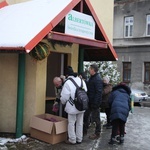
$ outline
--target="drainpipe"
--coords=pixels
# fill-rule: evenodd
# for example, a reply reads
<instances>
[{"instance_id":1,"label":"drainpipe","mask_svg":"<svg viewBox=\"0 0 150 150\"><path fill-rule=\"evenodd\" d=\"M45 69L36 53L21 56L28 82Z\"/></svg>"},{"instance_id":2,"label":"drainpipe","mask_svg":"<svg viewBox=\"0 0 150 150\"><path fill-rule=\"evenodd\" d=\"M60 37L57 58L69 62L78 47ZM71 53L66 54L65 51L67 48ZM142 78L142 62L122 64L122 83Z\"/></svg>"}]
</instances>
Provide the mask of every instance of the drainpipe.
<instances>
[{"instance_id":1,"label":"drainpipe","mask_svg":"<svg viewBox=\"0 0 150 150\"><path fill-rule=\"evenodd\" d=\"M24 54L19 54L18 65L18 82L17 97L17 104L16 119L16 138L18 138L22 136L23 128L23 120L24 104L24 93L25 77L25 54L23 53Z\"/></svg>"},{"instance_id":2,"label":"drainpipe","mask_svg":"<svg viewBox=\"0 0 150 150\"><path fill-rule=\"evenodd\" d=\"M84 49L79 49L79 54L78 63L79 61L78 66L78 70L79 74L81 72L83 72L83 68L84 54Z\"/></svg>"}]
</instances>

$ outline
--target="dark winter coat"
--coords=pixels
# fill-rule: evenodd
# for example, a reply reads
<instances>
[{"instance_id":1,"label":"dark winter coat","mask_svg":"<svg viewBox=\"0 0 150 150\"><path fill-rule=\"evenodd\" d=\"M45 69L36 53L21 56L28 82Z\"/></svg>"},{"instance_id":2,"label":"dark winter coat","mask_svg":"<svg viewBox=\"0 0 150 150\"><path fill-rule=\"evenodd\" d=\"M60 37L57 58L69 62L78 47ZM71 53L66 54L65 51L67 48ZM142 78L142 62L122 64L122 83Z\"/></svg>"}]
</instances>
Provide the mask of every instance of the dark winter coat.
<instances>
[{"instance_id":1,"label":"dark winter coat","mask_svg":"<svg viewBox=\"0 0 150 150\"><path fill-rule=\"evenodd\" d=\"M90 78L87 84L88 90L87 95L88 93L89 101L89 107L93 108L91 109L95 108L95 109L99 107L100 107L101 102L102 98L103 83L101 79L99 74L97 73L92 76Z\"/></svg>"},{"instance_id":2,"label":"dark winter coat","mask_svg":"<svg viewBox=\"0 0 150 150\"><path fill-rule=\"evenodd\" d=\"M105 108L103 109L108 108L109 108L109 104L108 100L111 92L112 90L112 86L113 85L109 84L104 83L103 86L102 99L101 108Z\"/></svg>"},{"instance_id":3,"label":"dark winter coat","mask_svg":"<svg viewBox=\"0 0 150 150\"><path fill-rule=\"evenodd\" d=\"M120 119L125 122L127 121L127 118L129 114L130 108L130 97L131 91L129 87L125 85L118 85L114 87L113 86L112 92L109 98L109 102L111 109L111 113L110 117L111 121L112 121L116 119Z\"/></svg>"}]
</instances>

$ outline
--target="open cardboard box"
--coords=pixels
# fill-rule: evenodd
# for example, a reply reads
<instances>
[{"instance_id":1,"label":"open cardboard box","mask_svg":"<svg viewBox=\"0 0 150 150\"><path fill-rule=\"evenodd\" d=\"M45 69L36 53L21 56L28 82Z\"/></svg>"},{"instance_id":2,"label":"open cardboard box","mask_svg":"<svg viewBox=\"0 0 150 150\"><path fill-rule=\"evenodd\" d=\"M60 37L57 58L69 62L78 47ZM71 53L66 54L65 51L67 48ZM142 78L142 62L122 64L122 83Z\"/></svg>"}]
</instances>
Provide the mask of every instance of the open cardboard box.
<instances>
[{"instance_id":1,"label":"open cardboard box","mask_svg":"<svg viewBox=\"0 0 150 150\"><path fill-rule=\"evenodd\" d=\"M49 114L43 114L39 115L33 116L30 122L30 131L31 137L33 137L40 140L48 143L53 144L59 143L65 141L67 138L67 126L68 122L66 118L64 118L57 116ZM53 121L50 121L51 120Z\"/></svg>"}]
</instances>

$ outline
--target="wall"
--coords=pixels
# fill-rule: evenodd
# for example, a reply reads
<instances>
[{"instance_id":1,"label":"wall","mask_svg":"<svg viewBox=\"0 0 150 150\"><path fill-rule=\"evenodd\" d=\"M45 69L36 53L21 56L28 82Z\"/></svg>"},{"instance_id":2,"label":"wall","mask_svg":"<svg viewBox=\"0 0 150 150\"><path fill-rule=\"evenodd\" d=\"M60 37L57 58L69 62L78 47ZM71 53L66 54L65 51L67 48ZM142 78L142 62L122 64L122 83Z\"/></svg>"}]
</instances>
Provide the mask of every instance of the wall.
<instances>
[{"instance_id":1,"label":"wall","mask_svg":"<svg viewBox=\"0 0 150 150\"><path fill-rule=\"evenodd\" d=\"M9 131L11 131L10 132L15 130L16 116L16 110L17 92L17 75L18 59L18 55L16 54L7 54L0 53L0 91L0 121L1 119L0 126L0 132Z\"/></svg>"},{"instance_id":2,"label":"wall","mask_svg":"<svg viewBox=\"0 0 150 150\"><path fill-rule=\"evenodd\" d=\"M141 2L137 1L134 2L130 2L118 4L115 5L114 10L115 17L114 18L114 39L122 39L124 36L124 17L129 16L134 16L134 21L133 36L134 38L145 37L146 35L146 15L150 13L149 4L150 6L150 1L148 1L142 0ZM138 44L139 43L135 43L136 41L134 43L134 44ZM149 43L148 40L147 43Z\"/></svg>"},{"instance_id":3,"label":"wall","mask_svg":"<svg viewBox=\"0 0 150 150\"><path fill-rule=\"evenodd\" d=\"M0 128L0 132L15 132L16 126L16 116L17 96L17 92L18 72L18 54L0 53L0 68L1 72L0 77L0 83L1 87L0 94L0 104L1 102L0 109L0 121L1 119ZM26 57L26 62L25 83L25 88L24 109L24 132L28 132L29 130L29 122L32 116L36 114L40 114L45 112L45 100L46 80L46 64L47 64L46 60L45 60L41 62L37 62L33 61L31 57L27 54Z\"/></svg>"},{"instance_id":4,"label":"wall","mask_svg":"<svg viewBox=\"0 0 150 150\"><path fill-rule=\"evenodd\" d=\"M111 43L112 43L113 35L113 19L114 1L112 0L90 0L91 3L101 23Z\"/></svg>"},{"instance_id":5,"label":"wall","mask_svg":"<svg viewBox=\"0 0 150 150\"><path fill-rule=\"evenodd\" d=\"M27 133L29 132L29 124L30 120L33 115L41 114L45 113L45 106L46 88L46 73L47 67L46 69L47 63L47 59L45 59L41 61L37 61L33 60L27 53L26 62L26 71L25 88L25 95L24 112L24 132Z\"/></svg>"},{"instance_id":6,"label":"wall","mask_svg":"<svg viewBox=\"0 0 150 150\"><path fill-rule=\"evenodd\" d=\"M142 72L143 65L144 61L150 59L148 48L145 48L143 52L142 50L144 49L140 47L127 47L129 48L125 47L127 48L116 48L117 54L118 54L120 59L119 59L118 63L120 67L119 69L123 68L122 67L122 62L132 62L132 70L131 68L132 74L132 82L136 82L136 81L138 82L143 81Z\"/></svg>"}]
</instances>

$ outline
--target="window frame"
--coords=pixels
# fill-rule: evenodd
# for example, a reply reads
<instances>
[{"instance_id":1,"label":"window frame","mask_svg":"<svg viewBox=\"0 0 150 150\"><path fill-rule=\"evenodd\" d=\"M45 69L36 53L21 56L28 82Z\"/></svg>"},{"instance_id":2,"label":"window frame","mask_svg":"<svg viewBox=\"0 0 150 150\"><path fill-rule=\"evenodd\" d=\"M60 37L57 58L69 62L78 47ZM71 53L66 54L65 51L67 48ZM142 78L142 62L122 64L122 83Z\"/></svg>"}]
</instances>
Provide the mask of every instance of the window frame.
<instances>
[{"instance_id":1,"label":"window frame","mask_svg":"<svg viewBox=\"0 0 150 150\"><path fill-rule=\"evenodd\" d=\"M131 62L123 62L123 82L128 83L132 82L131 81ZM127 80L125 80L125 73L127 77ZM127 67L124 66L127 65ZM129 67L129 65L130 65L130 66Z\"/></svg>"},{"instance_id":2,"label":"window frame","mask_svg":"<svg viewBox=\"0 0 150 150\"><path fill-rule=\"evenodd\" d=\"M124 18L124 38L132 38L133 36L133 29L134 21L134 17L132 16L127 16L125 17ZM132 23L131 21L132 19ZM128 24L127 22L128 20ZM128 27L128 31L127 29ZM132 36L131 34L132 32ZM131 29L131 27L132 27L132 28ZM126 35L126 33L127 33L127 34Z\"/></svg>"},{"instance_id":3,"label":"window frame","mask_svg":"<svg viewBox=\"0 0 150 150\"><path fill-rule=\"evenodd\" d=\"M144 62L144 83L150 83L150 66L150 62ZM149 79L147 81L146 77L147 78L146 76L148 72L148 77ZM149 65L149 68L146 67L146 63L147 64Z\"/></svg>"},{"instance_id":4,"label":"window frame","mask_svg":"<svg viewBox=\"0 0 150 150\"><path fill-rule=\"evenodd\" d=\"M148 14L146 15L146 36L150 36L150 14ZM148 34L148 31L149 31L149 34ZM149 25L149 27L148 26ZM149 29L149 30L148 30Z\"/></svg>"}]
</instances>

